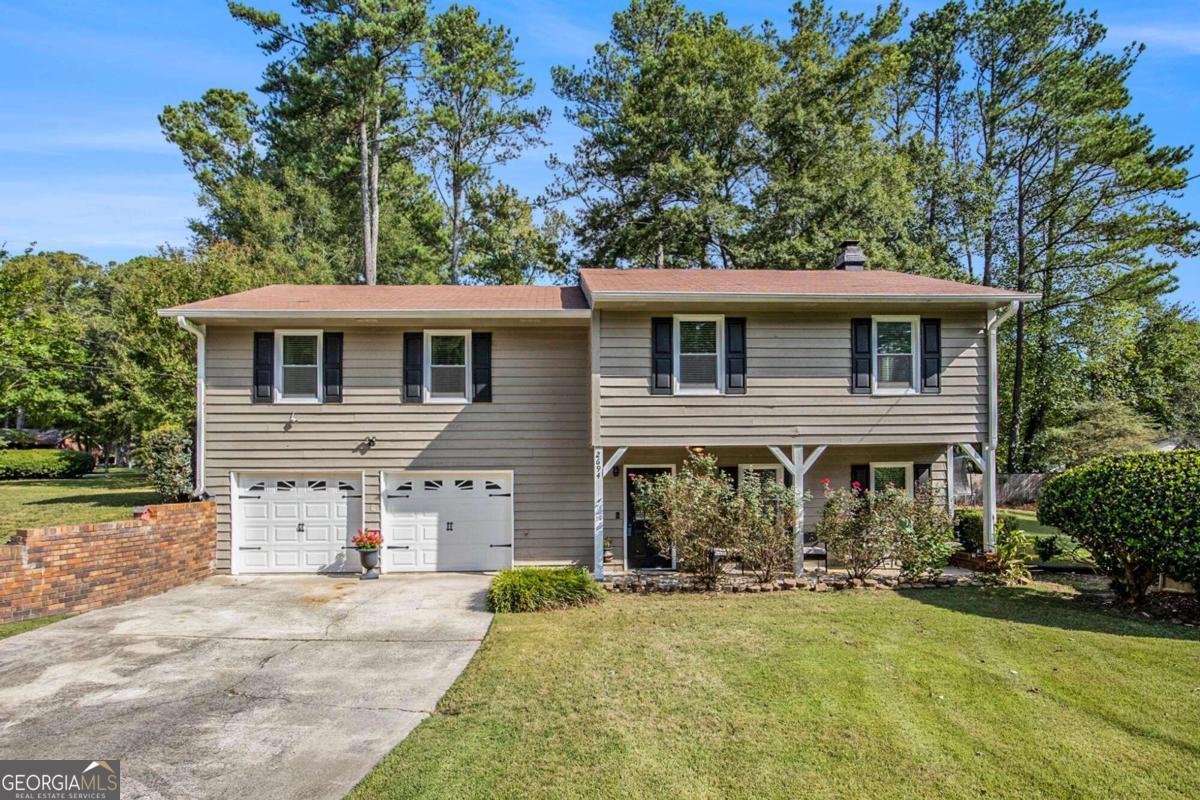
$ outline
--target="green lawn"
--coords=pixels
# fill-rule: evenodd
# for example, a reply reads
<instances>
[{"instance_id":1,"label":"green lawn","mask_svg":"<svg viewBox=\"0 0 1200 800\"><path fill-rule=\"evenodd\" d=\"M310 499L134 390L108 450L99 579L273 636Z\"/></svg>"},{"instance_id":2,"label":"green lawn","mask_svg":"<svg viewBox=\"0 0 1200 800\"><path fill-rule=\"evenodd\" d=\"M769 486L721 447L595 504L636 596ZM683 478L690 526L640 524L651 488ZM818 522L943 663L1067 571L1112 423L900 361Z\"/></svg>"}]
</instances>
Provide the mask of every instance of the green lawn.
<instances>
[{"instance_id":1,"label":"green lawn","mask_svg":"<svg viewBox=\"0 0 1200 800\"><path fill-rule=\"evenodd\" d=\"M66 618L66 615L59 615L30 620L0 624L0 640L56 622Z\"/></svg>"},{"instance_id":2,"label":"green lawn","mask_svg":"<svg viewBox=\"0 0 1200 800\"><path fill-rule=\"evenodd\" d=\"M499 615L476 658L429 717L366 777L350 798L837 798L1194 798L1200 796L1200 636L1195 630L1104 614L1041 588L965 588L932 590L707 596L690 595L612 596L598 607L537 614Z\"/></svg>"},{"instance_id":3,"label":"green lawn","mask_svg":"<svg viewBox=\"0 0 1200 800\"><path fill-rule=\"evenodd\" d=\"M997 510L999 514L1014 517L1020 521L1022 530L1032 534L1043 535L1060 533L1056 527L1043 524L1038 521L1036 510L1002 508Z\"/></svg>"},{"instance_id":4,"label":"green lawn","mask_svg":"<svg viewBox=\"0 0 1200 800\"><path fill-rule=\"evenodd\" d=\"M160 496L146 484L144 475L137 471L113 469L108 476L70 479L0 481L0 543L6 541L16 529L23 528L109 521L129 517L134 506L160 502Z\"/></svg>"}]
</instances>

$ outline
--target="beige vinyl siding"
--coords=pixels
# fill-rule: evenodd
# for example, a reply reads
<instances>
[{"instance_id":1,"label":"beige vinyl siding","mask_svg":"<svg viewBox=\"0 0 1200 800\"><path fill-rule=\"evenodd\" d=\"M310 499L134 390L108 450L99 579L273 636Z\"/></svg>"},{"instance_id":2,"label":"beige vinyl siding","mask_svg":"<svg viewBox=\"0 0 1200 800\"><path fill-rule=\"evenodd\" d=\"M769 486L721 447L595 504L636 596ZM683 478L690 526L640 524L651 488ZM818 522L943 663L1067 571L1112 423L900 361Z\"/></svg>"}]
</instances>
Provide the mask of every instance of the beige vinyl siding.
<instances>
[{"instance_id":1,"label":"beige vinyl siding","mask_svg":"<svg viewBox=\"0 0 1200 800\"><path fill-rule=\"evenodd\" d=\"M829 447L816 462L805 477L805 489L812 495L805 505L805 530L811 534L820 519L825 503L821 479L828 477L833 488L849 486L851 465L878 462L910 462L916 464L931 463L931 481L945 496L948 456L946 445L918 445L890 445L839 447ZM605 520L605 536L611 539L615 562L609 568L621 569L623 561L623 538L626 518L623 466L675 465L678 472L687 456L685 448L630 448L612 474L606 475L604 484ZM735 466L744 464L771 465L780 463L766 447L714 447L707 451L717 457L719 466ZM790 457L790 448L784 448L785 454Z\"/></svg>"},{"instance_id":2,"label":"beige vinyl siding","mask_svg":"<svg viewBox=\"0 0 1200 800\"><path fill-rule=\"evenodd\" d=\"M379 472L412 469L513 470L516 563L591 563L592 480L588 428L588 331L586 327L496 327L466 323L439 326L493 331L493 402L464 404L402 404L402 328L326 326L344 332L343 404L251 404L252 331L285 327L263 323L251 327L207 326L207 488L218 500L218 568L230 568L230 473L248 470L277 473L306 470L364 476L365 525L380 527ZM370 436L377 438L374 448L364 446Z\"/></svg>"},{"instance_id":3,"label":"beige vinyl siding","mask_svg":"<svg viewBox=\"0 0 1200 800\"><path fill-rule=\"evenodd\" d=\"M650 394L650 321L653 316L670 316L670 312L600 310L598 356L600 410L593 442L607 446L847 444L943 442L978 442L984 435L987 415L985 313L982 309L925 309L879 310L881 314L913 313L942 319L943 388L941 394L872 396L850 394L850 318L871 316L871 311L855 308L833 311L769 312L754 310L747 311L747 394L720 396L654 396Z\"/></svg>"}]
</instances>

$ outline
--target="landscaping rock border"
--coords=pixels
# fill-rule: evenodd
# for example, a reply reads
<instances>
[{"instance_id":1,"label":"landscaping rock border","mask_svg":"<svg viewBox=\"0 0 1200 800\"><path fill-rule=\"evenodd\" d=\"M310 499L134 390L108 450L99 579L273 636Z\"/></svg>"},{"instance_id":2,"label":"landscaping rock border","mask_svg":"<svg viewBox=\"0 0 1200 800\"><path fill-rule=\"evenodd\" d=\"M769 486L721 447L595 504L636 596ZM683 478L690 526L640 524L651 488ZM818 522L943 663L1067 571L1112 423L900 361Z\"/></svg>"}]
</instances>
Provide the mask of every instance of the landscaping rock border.
<instances>
[{"instance_id":1,"label":"landscaping rock border","mask_svg":"<svg viewBox=\"0 0 1200 800\"><path fill-rule=\"evenodd\" d=\"M704 586L688 576L632 573L603 580L601 584L607 592L640 594L706 592L751 594L780 591L837 591L853 589L866 590L901 590L993 585L994 581L978 576L943 576L915 581L905 580L892 576L873 576L861 580L842 575L820 574L794 578L781 578L764 584L753 578L733 577L712 588Z\"/></svg>"}]
</instances>

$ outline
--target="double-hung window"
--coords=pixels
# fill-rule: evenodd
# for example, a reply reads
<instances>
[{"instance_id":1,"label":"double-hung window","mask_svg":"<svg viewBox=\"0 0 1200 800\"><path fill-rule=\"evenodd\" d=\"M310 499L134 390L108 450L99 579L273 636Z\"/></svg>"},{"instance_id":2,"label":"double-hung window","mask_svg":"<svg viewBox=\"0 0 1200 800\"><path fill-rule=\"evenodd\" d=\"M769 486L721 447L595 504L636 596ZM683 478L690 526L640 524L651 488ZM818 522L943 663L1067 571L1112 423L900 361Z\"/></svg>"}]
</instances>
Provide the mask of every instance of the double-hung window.
<instances>
[{"instance_id":1,"label":"double-hung window","mask_svg":"<svg viewBox=\"0 0 1200 800\"><path fill-rule=\"evenodd\" d=\"M873 389L876 394L907 394L916 392L919 317L879 316L873 318L872 347L872 356L874 360L873 379Z\"/></svg>"},{"instance_id":2,"label":"double-hung window","mask_svg":"<svg viewBox=\"0 0 1200 800\"><path fill-rule=\"evenodd\" d=\"M310 330L277 331L275 338L275 355L276 373L275 380L276 402L321 403L322 381L321 371L322 355L322 332Z\"/></svg>"},{"instance_id":3,"label":"double-hung window","mask_svg":"<svg viewBox=\"0 0 1200 800\"><path fill-rule=\"evenodd\" d=\"M871 488L877 492L885 490L890 486L905 492L911 496L913 492L913 464L909 462L895 462L893 463L871 463Z\"/></svg>"},{"instance_id":4,"label":"double-hung window","mask_svg":"<svg viewBox=\"0 0 1200 800\"><path fill-rule=\"evenodd\" d=\"M720 316L679 315L674 318L675 365L675 393L680 394L721 394L724 387L724 318Z\"/></svg>"},{"instance_id":5,"label":"double-hung window","mask_svg":"<svg viewBox=\"0 0 1200 800\"><path fill-rule=\"evenodd\" d=\"M426 373L424 377L425 401L432 403L461 403L470 402L471 372L470 366L471 352L469 330L426 330L424 336L424 360Z\"/></svg>"}]
</instances>

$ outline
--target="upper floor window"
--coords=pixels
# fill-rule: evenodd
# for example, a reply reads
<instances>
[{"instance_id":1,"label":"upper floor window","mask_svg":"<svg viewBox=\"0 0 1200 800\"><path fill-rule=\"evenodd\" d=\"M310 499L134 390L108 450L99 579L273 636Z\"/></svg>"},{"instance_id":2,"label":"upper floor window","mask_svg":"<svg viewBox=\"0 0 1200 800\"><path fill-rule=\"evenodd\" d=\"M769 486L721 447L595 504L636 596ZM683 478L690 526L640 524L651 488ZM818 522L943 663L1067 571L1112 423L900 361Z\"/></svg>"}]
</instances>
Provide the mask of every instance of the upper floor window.
<instances>
[{"instance_id":1,"label":"upper floor window","mask_svg":"<svg viewBox=\"0 0 1200 800\"><path fill-rule=\"evenodd\" d=\"M470 403L468 389L470 385L470 331L425 331L425 356L426 372L424 384L426 388L425 402Z\"/></svg>"},{"instance_id":2,"label":"upper floor window","mask_svg":"<svg viewBox=\"0 0 1200 800\"><path fill-rule=\"evenodd\" d=\"M723 316L710 316L683 315L675 317L675 389L678 394L720 394L723 389L724 367L723 363L724 321Z\"/></svg>"},{"instance_id":3,"label":"upper floor window","mask_svg":"<svg viewBox=\"0 0 1200 800\"><path fill-rule=\"evenodd\" d=\"M321 374L321 331L279 331L275 338L277 371L275 381L277 402L320 402L322 381Z\"/></svg>"},{"instance_id":4,"label":"upper floor window","mask_svg":"<svg viewBox=\"0 0 1200 800\"><path fill-rule=\"evenodd\" d=\"M916 392L918 317L877 316L873 318L873 334L874 392L880 394L903 394Z\"/></svg>"}]
</instances>

